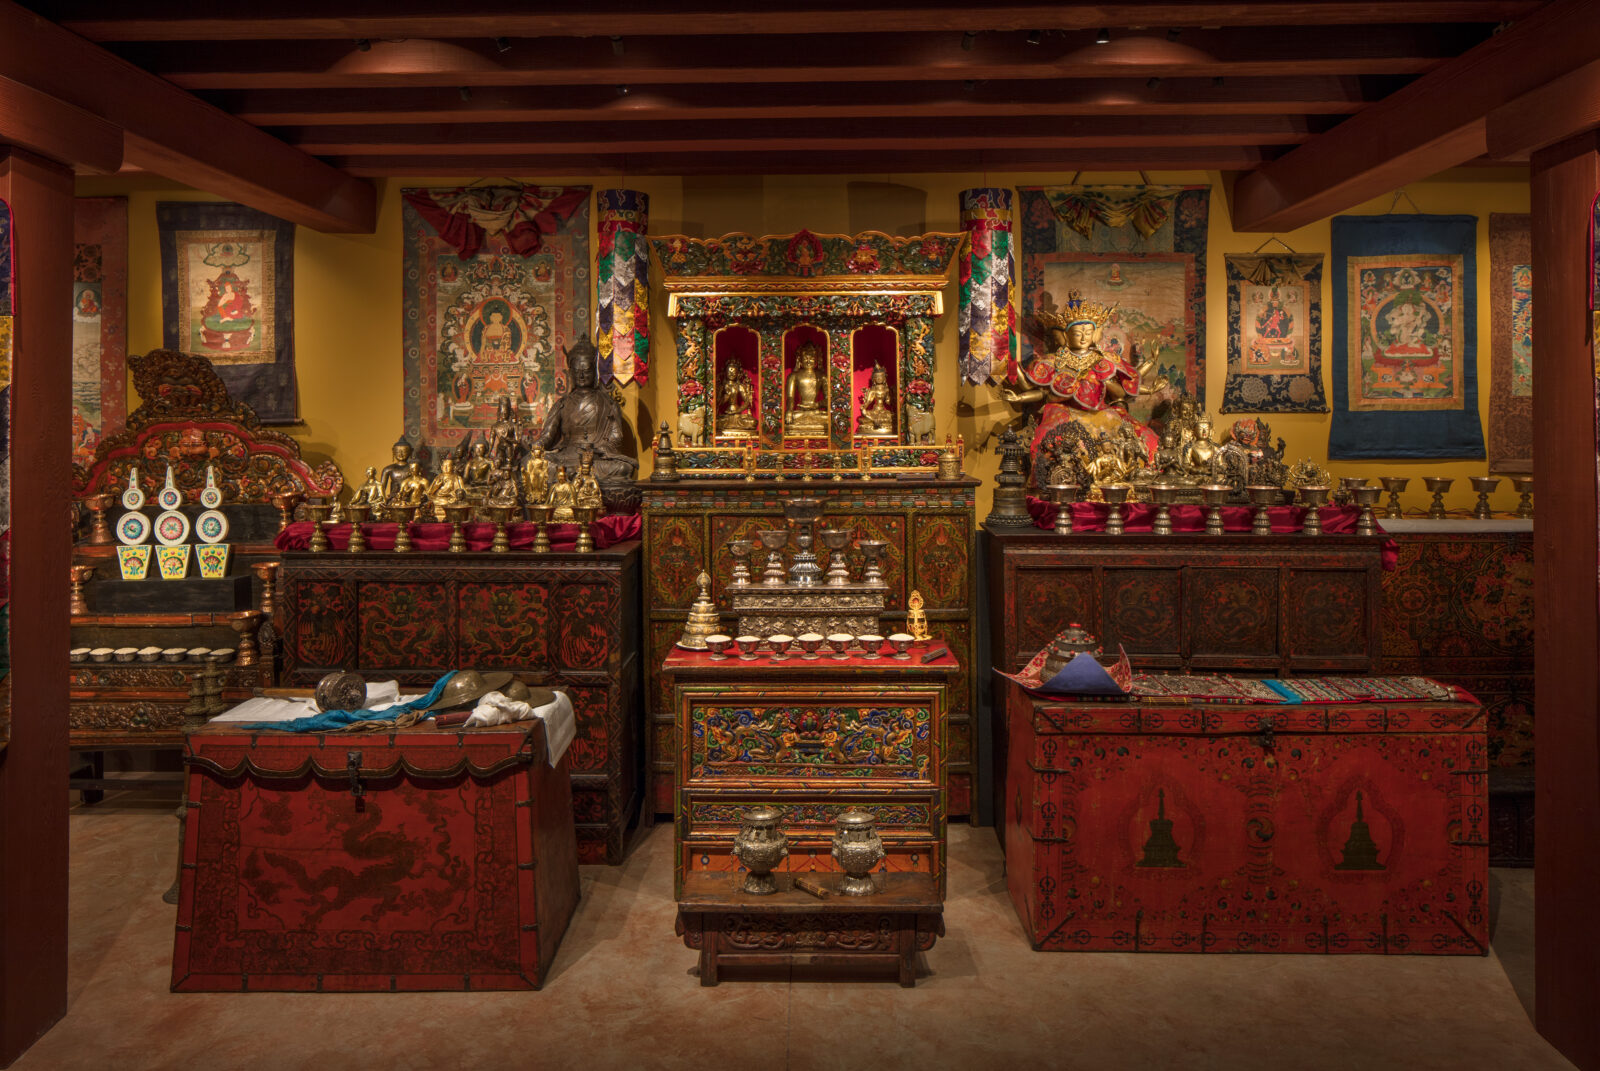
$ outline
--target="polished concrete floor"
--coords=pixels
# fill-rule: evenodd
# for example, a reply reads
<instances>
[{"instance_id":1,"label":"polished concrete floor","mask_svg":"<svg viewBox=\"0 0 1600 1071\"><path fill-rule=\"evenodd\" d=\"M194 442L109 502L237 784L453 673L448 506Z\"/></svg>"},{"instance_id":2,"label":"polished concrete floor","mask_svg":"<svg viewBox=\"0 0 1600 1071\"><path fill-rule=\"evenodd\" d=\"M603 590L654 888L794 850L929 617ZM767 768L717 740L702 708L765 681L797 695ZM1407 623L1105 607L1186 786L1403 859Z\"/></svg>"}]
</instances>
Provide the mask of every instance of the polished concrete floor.
<instances>
[{"instance_id":1,"label":"polished concrete floor","mask_svg":"<svg viewBox=\"0 0 1600 1071\"><path fill-rule=\"evenodd\" d=\"M1028 947L1004 890L1001 858L992 830L952 827L947 934L925 957L926 974L912 990L887 983L801 980L727 981L715 989L698 986L695 954L673 936L670 827L658 826L641 839L621 868L582 867L583 897L545 988L539 992L480 994L172 994L168 990L175 909L160 899L174 876L175 826L171 799L119 796L73 814L69 1007L66 1018L13 1066L23 1071L93 1068L273 1069L550 1068L848 1068L871 1071L893 1068L1407 1068L1558 1068L1570 1066L1535 1033L1509 973L1531 1001L1531 881L1526 872L1495 871L1496 953L1484 958L1037 954Z\"/></svg>"}]
</instances>

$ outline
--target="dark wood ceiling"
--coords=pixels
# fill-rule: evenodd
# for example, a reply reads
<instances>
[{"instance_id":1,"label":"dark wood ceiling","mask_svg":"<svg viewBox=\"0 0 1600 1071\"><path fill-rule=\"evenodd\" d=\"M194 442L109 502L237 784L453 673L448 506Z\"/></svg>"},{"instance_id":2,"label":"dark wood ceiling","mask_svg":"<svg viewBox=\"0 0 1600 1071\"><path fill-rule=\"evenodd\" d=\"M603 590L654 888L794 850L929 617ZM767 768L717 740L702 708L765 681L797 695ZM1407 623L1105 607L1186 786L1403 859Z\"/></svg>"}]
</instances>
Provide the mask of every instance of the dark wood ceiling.
<instances>
[{"instance_id":1,"label":"dark wood ceiling","mask_svg":"<svg viewBox=\"0 0 1600 1071\"><path fill-rule=\"evenodd\" d=\"M354 176L616 173L718 173L1157 169L1252 170L1306 143L1545 5L1542 0L1382 0L1378 2L1008 3L773 2L632 4L572 0L562 8L502 0L279 3L231 6L104 0L24 0L23 6L280 140Z\"/></svg>"}]
</instances>

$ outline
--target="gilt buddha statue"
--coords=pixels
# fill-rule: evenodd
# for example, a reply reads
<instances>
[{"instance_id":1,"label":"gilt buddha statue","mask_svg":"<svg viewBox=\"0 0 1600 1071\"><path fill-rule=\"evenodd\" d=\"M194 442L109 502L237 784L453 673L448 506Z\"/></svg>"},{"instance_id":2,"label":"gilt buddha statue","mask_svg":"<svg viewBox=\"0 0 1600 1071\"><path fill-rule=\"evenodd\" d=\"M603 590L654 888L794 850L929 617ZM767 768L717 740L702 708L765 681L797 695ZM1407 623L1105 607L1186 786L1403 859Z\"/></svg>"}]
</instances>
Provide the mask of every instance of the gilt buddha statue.
<instances>
[{"instance_id":1,"label":"gilt buddha statue","mask_svg":"<svg viewBox=\"0 0 1600 1071\"><path fill-rule=\"evenodd\" d=\"M555 481L548 492L547 504L552 508L548 519L552 523L572 523L575 519L574 508L576 504L576 490L570 479L570 470L564 467L557 469Z\"/></svg>"},{"instance_id":2,"label":"gilt buddha statue","mask_svg":"<svg viewBox=\"0 0 1600 1071\"><path fill-rule=\"evenodd\" d=\"M353 492L349 505L354 506L377 507L382 505L383 497L377 468L369 466L366 470L365 479L362 485Z\"/></svg>"},{"instance_id":3,"label":"gilt buddha statue","mask_svg":"<svg viewBox=\"0 0 1600 1071\"><path fill-rule=\"evenodd\" d=\"M393 495L386 500L387 505L396 509L419 508L426 502L429 483L427 478L420 474L418 461L410 461L405 475L396 486Z\"/></svg>"},{"instance_id":4,"label":"gilt buddha statue","mask_svg":"<svg viewBox=\"0 0 1600 1071\"><path fill-rule=\"evenodd\" d=\"M829 425L826 391L826 373L818 368L819 350L815 343L808 342L799 348L795 368L790 374L785 385L785 401L784 434L792 436L821 436L827 434Z\"/></svg>"},{"instance_id":5,"label":"gilt buddha statue","mask_svg":"<svg viewBox=\"0 0 1600 1071\"><path fill-rule=\"evenodd\" d=\"M436 520L443 521L445 517L445 507L462 503L466 500L464 480L455 471L455 460L448 457L441 462L441 470L428 487L427 494Z\"/></svg>"},{"instance_id":6,"label":"gilt buddha statue","mask_svg":"<svg viewBox=\"0 0 1600 1071\"><path fill-rule=\"evenodd\" d=\"M754 386L742 363L730 358L724 365L715 430L717 434L743 437L751 434L756 426L752 411L755 400Z\"/></svg>"},{"instance_id":7,"label":"gilt buddha statue","mask_svg":"<svg viewBox=\"0 0 1600 1071\"><path fill-rule=\"evenodd\" d=\"M571 471L577 470L583 451L592 453L592 472L608 502L622 502L635 492L633 484L639 463L622 453L626 438L626 423L620 405L597 383L597 349L585 333L566 353L570 387L550 411L537 444L543 449L551 478L559 467Z\"/></svg>"},{"instance_id":8,"label":"gilt buddha statue","mask_svg":"<svg viewBox=\"0 0 1600 1071\"><path fill-rule=\"evenodd\" d=\"M495 467L487 455L487 444L481 440L472 444L461 475L469 493L480 495L487 489Z\"/></svg>"},{"instance_id":9,"label":"gilt buddha statue","mask_svg":"<svg viewBox=\"0 0 1600 1071\"><path fill-rule=\"evenodd\" d=\"M860 410L856 431L859 435L894 435L894 404L893 393L889 386L886 373L881 364L875 364L867 385L860 396Z\"/></svg>"}]
</instances>

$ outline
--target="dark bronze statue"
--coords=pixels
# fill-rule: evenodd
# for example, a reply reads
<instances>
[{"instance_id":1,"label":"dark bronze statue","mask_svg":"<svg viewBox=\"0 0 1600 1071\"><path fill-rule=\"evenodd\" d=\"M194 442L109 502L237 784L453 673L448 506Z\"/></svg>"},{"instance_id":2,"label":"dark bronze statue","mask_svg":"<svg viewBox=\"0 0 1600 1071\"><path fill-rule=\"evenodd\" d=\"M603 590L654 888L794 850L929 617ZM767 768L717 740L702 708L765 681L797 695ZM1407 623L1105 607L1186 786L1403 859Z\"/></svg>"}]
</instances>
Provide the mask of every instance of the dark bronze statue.
<instances>
[{"instance_id":1,"label":"dark bronze statue","mask_svg":"<svg viewBox=\"0 0 1600 1071\"><path fill-rule=\"evenodd\" d=\"M593 452L592 473L603 491L608 511L638 496L633 484L639 463L621 453L628 437L625 418L618 403L597 384L597 350L585 333L566 353L571 387L549 413L537 444L544 449L553 486L555 473L564 468L573 473L579 470L583 452Z\"/></svg>"}]
</instances>

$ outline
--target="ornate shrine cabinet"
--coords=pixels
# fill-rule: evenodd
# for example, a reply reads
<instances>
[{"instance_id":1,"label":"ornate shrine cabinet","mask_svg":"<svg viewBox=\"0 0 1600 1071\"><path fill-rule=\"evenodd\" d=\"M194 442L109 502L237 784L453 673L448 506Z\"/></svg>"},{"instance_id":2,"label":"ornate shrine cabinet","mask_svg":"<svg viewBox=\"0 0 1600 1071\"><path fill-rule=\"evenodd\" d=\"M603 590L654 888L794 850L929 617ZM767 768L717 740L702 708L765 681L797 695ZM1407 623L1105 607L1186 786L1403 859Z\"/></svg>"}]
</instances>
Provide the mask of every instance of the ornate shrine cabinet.
<instances>
[{"instance_id":1,"label":"ornate shrine cabinet","mask_svg":"<svg viewBox=\"0 0 1600 1071\"><path fill-rule=\"evenodd\" d=\"M923 594L930 633L948 645L959 664L960 678L949 686L949 815L970 815L973 786L973 673L975 480L899 479L856 480L716 481L642 482L644 525L644 598L649 669L646 695L649 737L650 802L657 814L672 814L677 748L671 687L659 669L679 637L697 592L696 577L703 568L712 576L712 602L725 607L733 562L726 548L731 539L753 539L756 530L783 527L783 500L801 495L823 499L821 528L845 528L857 539L884 540L883 573L888 586L883 629L890 632L905 620L907 595L914 589ZM851 551L852 568L860 571L859 551Z\"/></svg>"},{"instance_id":2,"label":"ornate shrine cabinet","mask_svg":"<svg viewBox=\"0 0 1600 1071\"><path fill-rule=\"evenodd\" d=\"M577 736L569 751L580 862L620 863L625 831L640 802L638 690L640 680L638 611L639 543L631 541L591 553L561 553L335 552L285 552L279 578L285 683L310 687L332 669L351 669L373 679L395 678L408 685L430 685L443 671L460 668L512 670L524 682L560 688L570 694L577 717Z\"/></svg>"}]
</instances>

